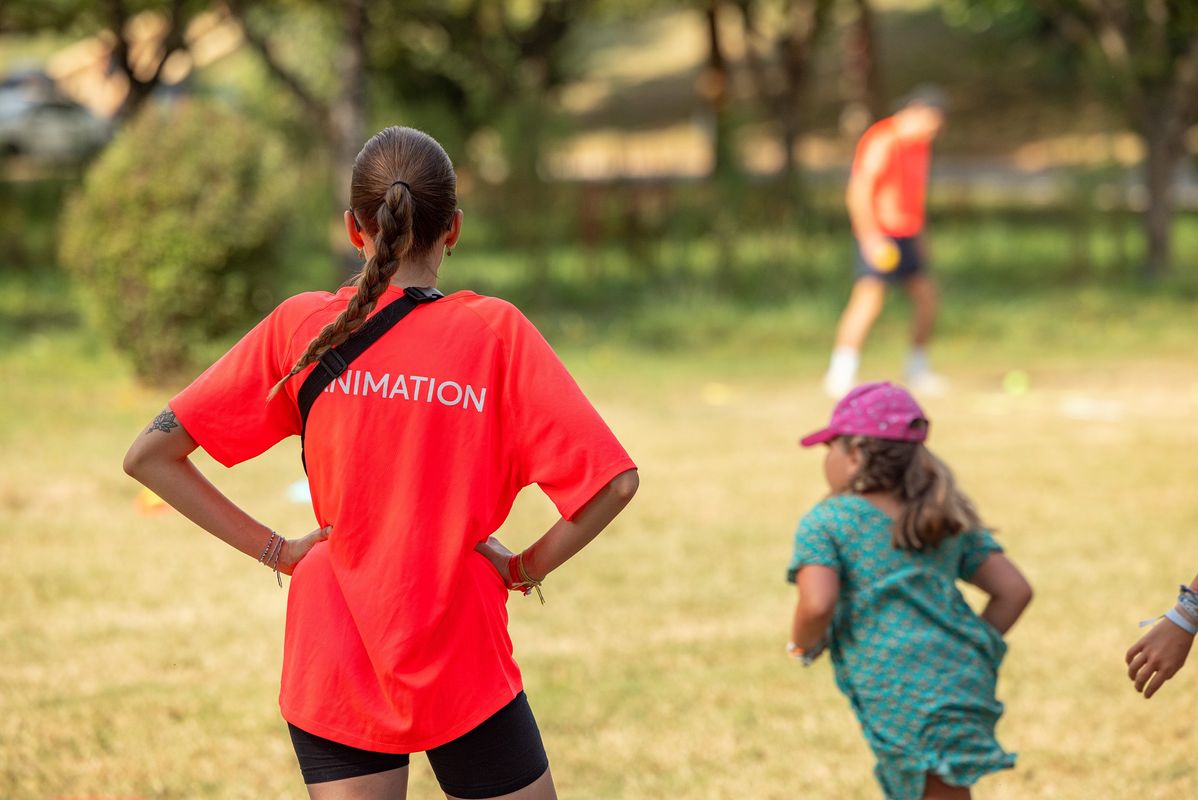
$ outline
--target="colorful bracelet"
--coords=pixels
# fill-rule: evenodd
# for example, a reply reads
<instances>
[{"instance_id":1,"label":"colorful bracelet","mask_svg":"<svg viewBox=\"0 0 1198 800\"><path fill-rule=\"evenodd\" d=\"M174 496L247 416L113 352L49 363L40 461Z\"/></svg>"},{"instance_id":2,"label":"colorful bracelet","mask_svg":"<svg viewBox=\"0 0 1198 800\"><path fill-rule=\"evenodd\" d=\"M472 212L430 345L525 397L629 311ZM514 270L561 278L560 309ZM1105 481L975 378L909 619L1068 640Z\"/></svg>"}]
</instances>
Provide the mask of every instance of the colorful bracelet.
<instances>
[{"instance_id":1,"label":"colorful bracelet","mask_svg":"<svg viewBox=\"0 0 1198 800\"><path fill-rule=\"evenodd\" d=\"M508 562L509 584L509 589L521 591L527 597L535 588L541 605L546 603L541 589L542 581L534 579L527 573L523 563L523 552L510 557Z\"/></svg>"},{"instance_id":2,"label":"colorful bracelet","mask_svg":"<svg viewBox=\"0 0 1198 800\"><path fill-rule=\"evenodd\" d=\"M828 640L825 637L814 647L809 650L803 648L792 642L788 642L786 649L787 655L801 662L805 668L812 665L826 649Z\"/></svg>"},{"instance_id":3,"label":"colorful bracelet","mask_svg":"<svg viewBox=\"0 0 1198 800\"><path fill-rule=\"evenodd\" d=\"M1178 600L1178 604L1184 612L1194 619L1198 620L1198 593L1190 587L1186 585L1181 585Z\"/></svg>"},{"instance_id":4,"label":"colorful bracelet","mask_svg":"<svg viewBox=\"0 0 1198 800\"><path fill-rule=\"evenodd\" d=\"M1171 622L1192 636L1198 633L1198 626L1196 626L1175 608L1167 611L1162 617Z\"/></svg>"}]
</instances>

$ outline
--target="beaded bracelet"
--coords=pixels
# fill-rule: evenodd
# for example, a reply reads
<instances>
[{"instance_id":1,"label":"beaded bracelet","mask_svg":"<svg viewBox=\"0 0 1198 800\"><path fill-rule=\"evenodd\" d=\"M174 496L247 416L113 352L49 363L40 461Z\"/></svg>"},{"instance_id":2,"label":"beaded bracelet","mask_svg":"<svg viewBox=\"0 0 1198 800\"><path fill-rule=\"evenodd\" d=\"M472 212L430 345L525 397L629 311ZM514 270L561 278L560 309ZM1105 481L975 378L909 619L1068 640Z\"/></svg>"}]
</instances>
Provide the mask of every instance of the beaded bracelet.
<instances>
[{"instance_id":1,"label":"beaded bracelet","mask_svg":"<svg viewBox=\"0 0 1198 800\"><path fill-rule=\"evenodd\" d=\"M542 581L534 579L527 573L523 563L523 552L509 557L508 568L510 589L521 591L526 597L535 589L542 606L546 603L541 589ZM518 576L519 580L514 579Z\"/></svg>"},{"instance_id":2,"label":"beaded bracelet","mask_svg":"<svg viewBox=\"0 0 1198 800\"><path fill-rule=\"evenodd\" d=\"M259 558L259 562L274 570L279 587L282 587L281 575L278 566L278 561L280 557L283 546L287 540L272 530L271 536L267 541L262 553Z\"/></svg>"}]
</instances>

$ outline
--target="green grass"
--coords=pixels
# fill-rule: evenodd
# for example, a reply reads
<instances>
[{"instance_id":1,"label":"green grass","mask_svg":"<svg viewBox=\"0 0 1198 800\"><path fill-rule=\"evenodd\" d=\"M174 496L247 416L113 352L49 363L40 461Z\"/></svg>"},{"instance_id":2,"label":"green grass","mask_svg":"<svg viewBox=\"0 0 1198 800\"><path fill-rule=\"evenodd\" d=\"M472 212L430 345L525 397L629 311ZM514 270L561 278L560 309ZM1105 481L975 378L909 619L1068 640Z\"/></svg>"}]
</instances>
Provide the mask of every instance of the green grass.
<instances>
[{"instance_id":1,"label":"green grass","mask_svg":"<svg viewBox=\"0 0 1198 800\"><path fill-rule=\"evenodd\" d=\"M612 529L547 581L548 606L512 597L512 634L563 798L876 798L870 756L825 662L806 672L782 657L793 596L782 577L795 520L824 492L818 455L796 449L795 437L821 423L830 405L816 387L845 283L829 275L779 297L717 292L706 279L645 286L615 257L590 289L608 300L585 302L586 258L562 254L546 297L525 283L517 256L487 258L464 247L446 281L513 293L524 301L642 468L642 491ZM141 516L135 510L136 487L119 469L124 448L171 393L137 386L128 367L83 328L65 282L50 270L39 279L0 279L0 452L0 559L6 574L0 625L0 797L299 798L305 796L276 703L285 595L267 572L175 515ZM1062 280L1004 292L992 276L970 284L957 266L945 269L946 306L938 357L955 388L930 402L934 448L948 460L1037 588L1037 600L1012 634L999 692L1007 707L999 738L1020 755L1019 767L979 785L981 798L1172 798L1198 795L1187 713L1198 703L1198 672L1183 672L1152 702L1141 701L1123 675L1122 654L1138 635L1136 622L1166 608L1177 583L1198 571L1198 510L1192 491L1198 393L1194 294L1183 284L1141 289L1115 281L1083 289ZM228 473L201 455L198 463L236 500L286 533L301 533L313 526L311 511L288 502L283 491L302 474L294 442ZM871 340L865 378L896 377L901 365L905 313L894 303ZM553 520L552 507L536 491L521 497L502 535L512 545L524 545ZM440 797L423 757L413 760L411 798ZM1000 392L1002 374L1015 367L1029 371L1032 391L1017 397Z\"/></svg>"}]
</instances>

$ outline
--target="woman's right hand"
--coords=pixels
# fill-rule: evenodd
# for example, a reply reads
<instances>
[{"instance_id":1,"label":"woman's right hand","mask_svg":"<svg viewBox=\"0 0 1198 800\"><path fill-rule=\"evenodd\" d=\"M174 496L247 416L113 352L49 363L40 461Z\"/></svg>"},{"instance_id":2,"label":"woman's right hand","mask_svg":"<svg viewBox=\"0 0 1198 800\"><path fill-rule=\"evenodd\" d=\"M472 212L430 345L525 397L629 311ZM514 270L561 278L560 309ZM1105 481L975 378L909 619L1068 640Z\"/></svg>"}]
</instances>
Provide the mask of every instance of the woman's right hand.
<instances>
[{"instance_id":1,"label":"woman's right hand","mask_svg":"<svg viewBox=\"0 0 1198 800\"><path fill-rule=\"evenodd\" d=\"M1186 661L1194 642L1194 636L1168 620L1161 620L1129 649L1125 657L1128 667L1128 676L1134 683L1135 689L1147 699L1153 696L1159 688L1179 671Z\"/></svg>"},{"instance_id":2,"label":"woman's right hand","mask_svg":"<svg viewBox=\"0 0 1198 800\"><path fill-rule=\"evenodd\" d=\"M332 526L326 526L299 538L286 540L281 550L277 564L278 571L290 576L298 564L316 544L326 540L333 530Z\"/></svg>"},{"instance_id":3,"label":"woman's right hand","mask_svg":"<svg viewBox=\"0 0 1198 800\"><path fill-rule=\"evenodd\" d=\"M490 536L487 540L479 543L475 546L474 550L486 557L499 574L505 585L510 589L513 584L512 577L509 573L509 564L514 553L505 546L494 536Z\"/></svg>"}]
</instances>

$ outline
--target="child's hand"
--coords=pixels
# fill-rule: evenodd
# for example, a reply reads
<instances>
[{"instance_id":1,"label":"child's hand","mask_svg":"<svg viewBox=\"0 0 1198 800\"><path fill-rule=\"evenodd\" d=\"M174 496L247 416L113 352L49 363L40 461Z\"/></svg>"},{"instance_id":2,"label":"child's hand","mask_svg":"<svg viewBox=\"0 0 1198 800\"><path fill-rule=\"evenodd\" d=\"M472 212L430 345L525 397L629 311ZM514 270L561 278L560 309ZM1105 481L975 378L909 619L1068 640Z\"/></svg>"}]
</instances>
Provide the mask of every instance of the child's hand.
<instances>
[{"instance_id":1,"label":"child's hand","mask_svg":"<svg viewBox=\"0 0 1198 800\"><path fill-rule=\"evenodd\" d=\"M1125 657L1126 662L1129 666L1128 677L1135 682L1135 689L1148 699L1185 664L1195 637L1166 619L1157 624L1144 636L1130 648Z\"/></svg>"}]
</instances>

